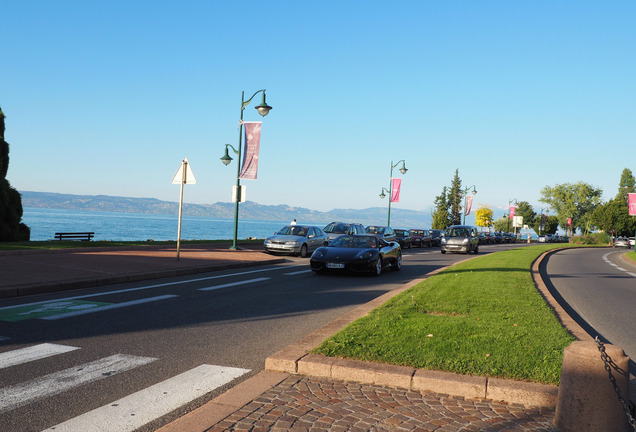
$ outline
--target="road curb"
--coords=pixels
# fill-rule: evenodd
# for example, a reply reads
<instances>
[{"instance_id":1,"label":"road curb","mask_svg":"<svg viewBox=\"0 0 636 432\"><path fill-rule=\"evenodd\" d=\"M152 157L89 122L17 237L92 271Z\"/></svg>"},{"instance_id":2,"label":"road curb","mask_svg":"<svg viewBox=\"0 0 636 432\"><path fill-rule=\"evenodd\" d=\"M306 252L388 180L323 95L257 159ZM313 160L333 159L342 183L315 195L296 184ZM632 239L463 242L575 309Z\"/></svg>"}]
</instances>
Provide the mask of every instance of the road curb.
<instances>
[{"instance_id":1,"label":"road curb","mask_svg":"<svg viewBox=\"0 0 636 432\"><path fill-rule=\"evenodd\" d=\"M498 378L464 375L408 367L374 363L348 359L339 359L309 353L318 347L325 339L395 296L409 289L431 276L452 266L447 266L426 274L423 278L415 280L398 289L385 294L355 309L346 315L274 354L266 359L265 369L290 374L306 375L372 384L400 387L418 391L426 391L470 398L480 398L502 402L536 406L556 407L559 386ZM560 312L555 311L562 324L576 336L591 338L572 320L552 297L539 274L539 266L542 260L555 250L541 254L533 263L531 269L531 275L539 291L553 309L559 308Z\"/></svg>"}]
</instances>

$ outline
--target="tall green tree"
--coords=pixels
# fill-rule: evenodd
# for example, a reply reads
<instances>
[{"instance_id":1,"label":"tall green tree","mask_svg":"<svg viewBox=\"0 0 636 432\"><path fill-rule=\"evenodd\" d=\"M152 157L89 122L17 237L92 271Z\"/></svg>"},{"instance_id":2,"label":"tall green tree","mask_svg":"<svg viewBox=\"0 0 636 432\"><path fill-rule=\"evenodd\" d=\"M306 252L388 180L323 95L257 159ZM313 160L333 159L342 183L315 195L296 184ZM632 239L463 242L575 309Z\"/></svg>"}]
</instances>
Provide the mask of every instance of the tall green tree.
<instances>
[{"instance_id":1,"label":"tall green tree","mask_svg":"<svg viewBox=\"0 0 636 432\"><path fill-rule=\"evenodd\" d=\"M613 231L617 236L633 236L636 229L636 219L628 214L628 193L634 193L636 181L630 169L625 168L622 172L618 187L618 191L615 198L603 204L598 206L590 216L590 225L601 231L609 233Z\"/></svg>"},{"instance_id":2,"label":"tall green tree","mask_svg":"<svg viewBox=\"0 0 636 432\"><path fill-rule=\"evenodd\" d=\"M523 225L527 225L530 227L534 227L535 220L536 218L536 214L533 209L533 206L526 201L521 201L516 204L515 216L523 216Z\"/></svg>"},{"instance_id":3,"label":"tall green tree","mask_svg":"<svg viewBox=\"0 0 636 432\"><path fill-rule=\"evenodd\" d=\"M588 232L590 225L590 219L592 212L601 202L602 190L583 182L574 184L568 183L554 185L554 187L546 186L542 189L540 201L549 205L551 209L555 211L561 228L565 230L571 228L573 233L577 228L584 232ZM571 218L572 222L572 227L568 227L567 221Z\"/></svg>"},{"instance_id":4,"label":"tall green tree","mask_svg":"<svg viewBox=\"0 0 636 432\"><path fill-rule=\"evenodd\" d=\"M450 219L449 206L447 194L447 187L445 186L442 191L442 193L435 198L435 209L432 215L432 229L445 230L450 224Z\"/></svg>"},{"instance_id":5,"label":"tall green tree","mask_svg":"<svg viewBox=\"0 0 636 432\"><path fill-rule=\"evenodd\" d=\"M448 201L451 207L450 216L450 221L451 225L458 225L462 223L461 215L462 217L463 204L464 192L461 187L461 179L459 178L458 169L456 169L454 178L453 178L448 196Z\"/></svg>"},{"instance_id":6,"label":"tall green tree","mask_svg":"<svg viewBox=\"0 0 636 432\"><path fill-rule=\"evenodd\" d=\"M30 237L30 230L25 224L21 222L23 211L21 200L21 196L17 190L12 187L6 177L8 171L9 161L9 145L4 138L5 129L4 114L0 107L0 241L28 241Z\"/></svg>"}]
</instances>

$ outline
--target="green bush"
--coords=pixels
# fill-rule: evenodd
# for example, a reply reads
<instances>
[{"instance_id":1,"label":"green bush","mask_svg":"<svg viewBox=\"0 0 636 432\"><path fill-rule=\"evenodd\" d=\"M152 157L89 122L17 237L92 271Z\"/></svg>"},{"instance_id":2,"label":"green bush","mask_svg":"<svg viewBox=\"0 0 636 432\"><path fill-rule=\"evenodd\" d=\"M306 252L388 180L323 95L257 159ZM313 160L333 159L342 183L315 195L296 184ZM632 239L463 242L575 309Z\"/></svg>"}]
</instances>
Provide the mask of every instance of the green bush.
<instances>
[{"instance_id":1,"label":"green bush","mask_svg":"<svg viewBox=\"0 0 636 432\"><path fill-rule=\"evenodd\" d=\"M606 233L592 233L588 234L579 236L575 236L571 238L570 242L575 244L596 245L608 245L610 241L610 236Z\"/></svg>"}]
</instances>

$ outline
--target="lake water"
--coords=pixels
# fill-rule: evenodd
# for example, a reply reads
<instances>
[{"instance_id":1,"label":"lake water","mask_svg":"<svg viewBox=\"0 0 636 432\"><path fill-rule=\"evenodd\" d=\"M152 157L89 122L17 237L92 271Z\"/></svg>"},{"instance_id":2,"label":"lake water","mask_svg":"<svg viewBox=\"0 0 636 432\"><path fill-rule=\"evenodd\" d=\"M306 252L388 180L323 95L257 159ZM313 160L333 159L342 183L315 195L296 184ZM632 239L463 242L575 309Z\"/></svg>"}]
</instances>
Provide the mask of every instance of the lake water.
<instances>
[{"instance_id":1,"label":"lake water","mask_svg":"<svg viewBox=\"0 0 636 432\"><path fill-rule=\"evenodd\" d=\"M95 232L95 240L117 241L164 240L177 240L178 230L178 215L167 215L92 211L34 208L24 207L22 221L31 228L31 241L52 240L56 232ZM200 240L233 239L234 219L229 219L182 216L181 240ZM239 219L238 239L244 239L248 237L265 238L289 223L289 221L271 221Z\"/></svg>"}]
</instances>

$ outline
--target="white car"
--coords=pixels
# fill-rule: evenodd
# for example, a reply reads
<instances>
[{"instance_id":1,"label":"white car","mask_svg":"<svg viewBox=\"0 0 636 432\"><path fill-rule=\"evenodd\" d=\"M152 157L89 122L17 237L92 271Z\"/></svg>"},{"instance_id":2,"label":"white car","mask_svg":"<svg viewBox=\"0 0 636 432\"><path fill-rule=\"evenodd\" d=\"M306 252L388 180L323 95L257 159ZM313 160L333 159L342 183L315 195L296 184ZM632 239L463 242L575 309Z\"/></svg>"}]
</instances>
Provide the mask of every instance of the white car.
<instances>
[{"instance_id":1,"label":"white car","mask_svg":"<svg viewBox=\"0 0 636 432\"><path fill-rule=\"evenodd\" d=\"M635 237L629 237L629 243L631 247L635 247L636 245Z\"/></svg>"},{"instance_id":2,"label":"white car","mask_svg":"<svg viewBox=\"0 0 636 432\"><path fill-rule=\"evenodd\" d=\"M630 243L628 239L624 237L619 237L615 239L614 243L614 247L625 247L629 248L630 247Z\"/></svg>"}]
</instances>

